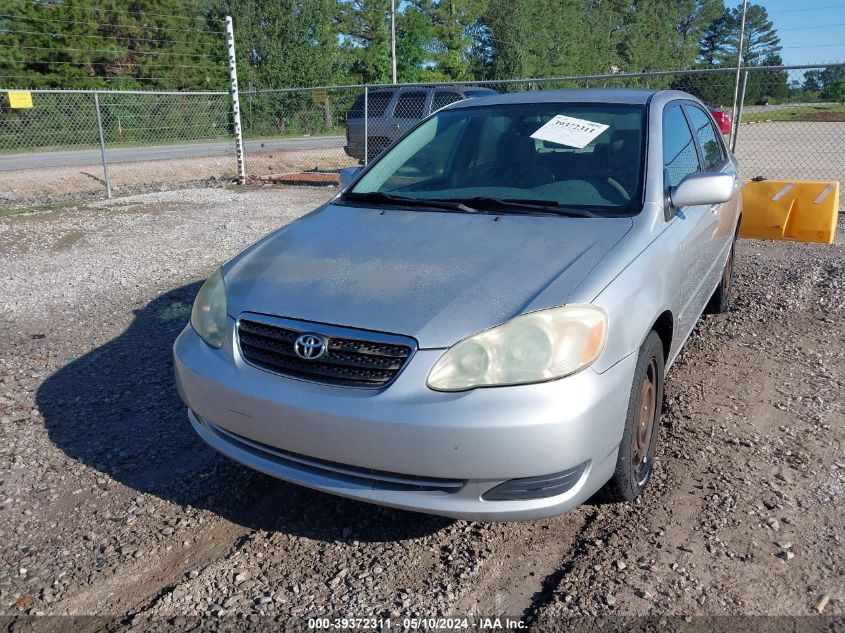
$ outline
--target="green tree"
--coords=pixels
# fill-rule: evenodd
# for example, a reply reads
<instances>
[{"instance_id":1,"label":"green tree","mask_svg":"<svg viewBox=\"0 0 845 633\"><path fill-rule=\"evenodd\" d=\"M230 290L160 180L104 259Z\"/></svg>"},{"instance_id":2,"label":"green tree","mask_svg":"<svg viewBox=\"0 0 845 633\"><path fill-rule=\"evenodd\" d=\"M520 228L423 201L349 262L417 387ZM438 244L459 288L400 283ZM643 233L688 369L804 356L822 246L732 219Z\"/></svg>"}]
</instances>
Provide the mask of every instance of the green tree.
<instances>
[{"instance_id":1,"label":"green tree","mask_svg":"<svg viewBox=\"0 0 845 633\"><path fill-rule=\"evenodd\" d=\"M427 0L425 4L433 26L435 35L434 62L441 77L454 80L465 80L471 78L472 61L470 51L481 17L484 13L489 0Z\"/></svg>"},{"instance_id":2,"label":"green tree","mask_svg":"<svg viewBox=\"0 0 845 633\"><path fill-rule=\"evenodd\" d=\"M752 66L762 65L767 57L780 54L782 49L779 38L765 7L755 4L748 4L745 25L742 57L743 65ZM704 37L702 48L702 56L706 62L716 65L736 65L742 19L742 9L741 5L727 11L723 17L715 21Z\"/></svg>"},{"instance_id":3,"label":"green tree","mask_svg":"<svg viewBox=\"0 0 845 633\"><path fill-rule=\"evenodd\" d=\"M404 7L402 11L398 12L396 29L397 37L397 78L399 82L413 82L426 81L432 79L434 63L435 31L434 26L425 11L418 4L410 3Z\"/></svg>"},{"instance_id":4,"label":"green tree","mask_svg":"<svg viewBox=\"0 0 845 633\"><path fill-rule=\"evenodd\" d=\"M337 14L337 4L332 0L224 0L217 10L219 16L232 15L238 64L239 80L243 88L251 85L256 88L274 88L329 85L341 78L342 72L334 25Z\"/></svg>"},{"instance_id":5,"label":"green tree","mask_svg":"<svg viewBox=\"0 0 845 633\"><path fill-rule=\"evenodd\" d=\"M342 48L346 58L349 72L364 83L388 83L391 79L391 60L389 16L390 0L340 0L338 25Z\"/></svg>"},{"instance_id":6,"label":"green tree","mask_svg":"<svg viewBox=\"0 0 845 633\"><path fill-rule=\"evenodd\" d=\"M528 39L530 35L531 0L511 0L511 2L492 2L484 16L484 22L486 26L485 38L489 57L487 61L489 79L508 79L528 76Z\"/></svg>"},{"instance_id":7,"label":"green tree","mask_svg":"<svg viewBox=\"0 0 845 633\"><path fill-rule=\"evenodd\" d=\"M677 29L681 19L680 3L663 0L640 0L633 5L624 43L623 57L625 70L637 72L668 69L678 65L682 38Z\"/></svg>"},{"instance_id":8,"label":"green tree","mask_svg":"<svg viewBox=\"0 0 845 633\"><path fill-rule=\"evenodd\" d=\"M208 28L209 4L208 0L135 0L129 3L118 0L69 0L53 3L31 2L27 0L9 0L4 5L0 19L0 80L8 86L7 77L30 87L82 88L122 87L219 89L227 84L225 41L220 22Z\"/></svg>"},{"instance_id":9,"label":"green tree","mask_svg":"<svg viewBox=\"0 0 845 633\"><path fill-rule=\"evenodd\" d=\"M679 0L678 5L678 21L677 30L680 37L679 43L678 58L681 68L688 68L695 64L700 55L703 48L703 44L711 26L725 15L725 9L723 0Z\"/></svg>"},{"instance_id":10,"label":"green tree","mask_svg":"<svg viewBox=\"0 0 845 633\"><path fill-rule=\"evenodd\" d=\"M842 89L843 81L845 81L845 67L841 66L829 66L825 68L809 70L804 74L804 89L809 91L818 93L822 99L828 99L834 101L841 101Z\"/></svg>"},{"instance_id":11,"label":"green tree","mask_svg":"<svg viewBox=\"0 0 845 633\"><path fill-rule=\"evenodd\" d=\"M832 100L840 102L845 104L845 77L840 77L830 88L828 93L828 97Z\"/></svg>"}]
</instances>

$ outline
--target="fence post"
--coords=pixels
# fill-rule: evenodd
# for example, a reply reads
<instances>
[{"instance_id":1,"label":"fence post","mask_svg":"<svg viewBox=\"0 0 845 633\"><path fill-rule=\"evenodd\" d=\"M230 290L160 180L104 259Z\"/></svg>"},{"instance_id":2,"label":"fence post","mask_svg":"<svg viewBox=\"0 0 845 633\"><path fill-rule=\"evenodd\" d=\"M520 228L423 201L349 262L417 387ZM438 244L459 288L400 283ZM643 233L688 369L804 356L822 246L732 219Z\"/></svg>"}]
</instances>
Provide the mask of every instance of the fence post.
<instances>
[{"instance_id":1,"label":"fence post","mask_svg":"<svg viewBox=\"0 0 845 633\"><path fill-rule=\"evenodd\" d=\"M234 130L236 147L236 157L238 172L238 184L245 184L246 175L245 170L243 142L241 123L235 51L233 25L231 16L226 16L226 33L228 49L228 54L230 70L230 90L232 101L232 109Z\"/></svg>"},{"instance_id":2,"label":"fence post","mask_svg":"<svg viewBox=\"0 0 845 633\"><path fill-rule=\"evenodd\" d=\"M364 134L363 163L366 168L368 161L368 88L366 84L364 87L364 98L363 102L364 116Z\"/></svg>"},{"instance_id":3,"label":"fence post","mask_svg":"<svg viewBox=\"0 0 845 633\"><path fill-rule=\"evenodd\" d=\"M98 96L97 90L93 92L94 103L98 128L102 162L104 171L104 178L107 196L109 199L112 198L112 194L110 184L108 165L106 154L104 134Z\"/></svg>"},{"instance_id":4,"label":"fence post","mask_svg":"<svg viewBox=\"0 0 845 633\"><path fill-rule=\"evenodd\" d=\"M747 83L748 71L747 69L743 71L739 92L739 100L736 117L734 121L731 140L731 152L735 152L740 124L743 111Z\"/></svg>"}]
</instances>

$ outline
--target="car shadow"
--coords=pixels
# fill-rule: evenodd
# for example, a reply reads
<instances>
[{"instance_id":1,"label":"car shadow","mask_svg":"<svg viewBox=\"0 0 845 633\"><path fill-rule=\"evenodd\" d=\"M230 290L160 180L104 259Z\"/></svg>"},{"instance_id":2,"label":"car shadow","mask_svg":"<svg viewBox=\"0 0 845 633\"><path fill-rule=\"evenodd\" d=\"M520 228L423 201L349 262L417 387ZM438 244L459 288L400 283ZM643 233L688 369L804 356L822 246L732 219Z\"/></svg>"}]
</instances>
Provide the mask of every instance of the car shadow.
<instances>
[{"instance_id":1,"label":"car shadow","mask_svg":"<svg viewBox=\"0 0 845 633\"><path fill-rule=\"evenodd\" d=\"M394 541L421 537L449 526L453 520L378 507L306 489L266 476L224 458L206 446L192 430L173 381L172 344L189 319L190 307L201 284L195 283L166 292L136 311L129 327L121 335L59 369L42 383L35 397L51 440L68 456L141 493L153 495L183 507L188 506L210 510L231 521L255 529L277 531L323 540Z\"/></svg>"}]
</instances>

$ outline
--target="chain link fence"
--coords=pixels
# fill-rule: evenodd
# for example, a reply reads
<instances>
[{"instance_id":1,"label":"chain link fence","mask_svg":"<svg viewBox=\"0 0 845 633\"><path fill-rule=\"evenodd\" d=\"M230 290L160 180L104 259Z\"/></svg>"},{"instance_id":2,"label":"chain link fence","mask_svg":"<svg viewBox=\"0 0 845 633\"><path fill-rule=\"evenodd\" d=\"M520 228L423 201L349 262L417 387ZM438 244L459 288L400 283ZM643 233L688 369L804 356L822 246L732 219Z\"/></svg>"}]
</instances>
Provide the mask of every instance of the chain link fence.
<instances>
[{"instance_id":1,"label":"chain link fence","mask_svg":"<svg viewBox=\"0 0 845 633\"><path fill-rule=\"evenodd\" d=\"M228 179L236 174L231 100L228 92L89 91L33 90L31 94L32 108L11 108L4 91L0 91L0 201L47 195L109 190L111 184L121 189L191 180Z\"/></svg>"},{"instance_id":2,"label":"chain link fence","mask_svg":"<svg viewBox=\"0 0 845 633\"><path fill-rule=\"evenodd\" d=\"M287 182L334 182L339 169L369 161L428 114L455 101L496 93L567 88L607 87L685 90L715 109L737 112L735 147L747 177L845 180L845 104L845 64L741 69L739 99L734 103L736 68L730 68L488 82L386 86L343 86L316 88L240 91L240 104L247 176L287 176ZM221 92L34 91L32 109L12 110L5 99L0 100L0 199L29 168L60 167L74 174L85 173L82 187L101 187L92 167L101 162L100 147L117 187L134 182L168 182L206 178L234 178L237 172L231 96Z\"/></svg>"}]
</instances>

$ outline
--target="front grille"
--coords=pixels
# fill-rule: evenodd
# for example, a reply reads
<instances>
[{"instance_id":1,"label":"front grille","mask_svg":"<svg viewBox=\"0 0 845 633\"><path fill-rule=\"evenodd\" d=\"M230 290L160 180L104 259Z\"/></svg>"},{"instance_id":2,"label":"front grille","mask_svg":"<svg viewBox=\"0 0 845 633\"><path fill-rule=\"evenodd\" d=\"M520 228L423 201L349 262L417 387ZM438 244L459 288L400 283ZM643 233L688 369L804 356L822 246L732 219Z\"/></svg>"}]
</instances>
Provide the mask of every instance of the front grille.
<instances>
[{"instance_id":1,"label":"front grille","mask_svg":"<svg viewBox=\"0 0 845 633\"><path fill-rule=\"evenodd\" d=\"M377 388L386 386L396 377L412 353L412 348L408 345L342 336L326 336L321 330L334 328L315 328L326 341L326 353L317 360L305 360L299 357L294 350L294 343L299 336L314 330L293 328L240 317L237 329L241 352L245 360L259 367L284 375L335 385Z\"/></svg>"},{"instance_id":2,"label":"front grille","mask_svg":"<svg viewBox=\"0 0 845 633\"><path fill-rule=\"evenodd\" d=\"M252 440L201 419L203 424L223 440L257 456L263 457L283 466L316 475L368 487L374 490L385 490L454 493L460 491L467 481L461 480L418 476L395 473L341 464L286 451Z\"/></svg>"}]
</instances>

